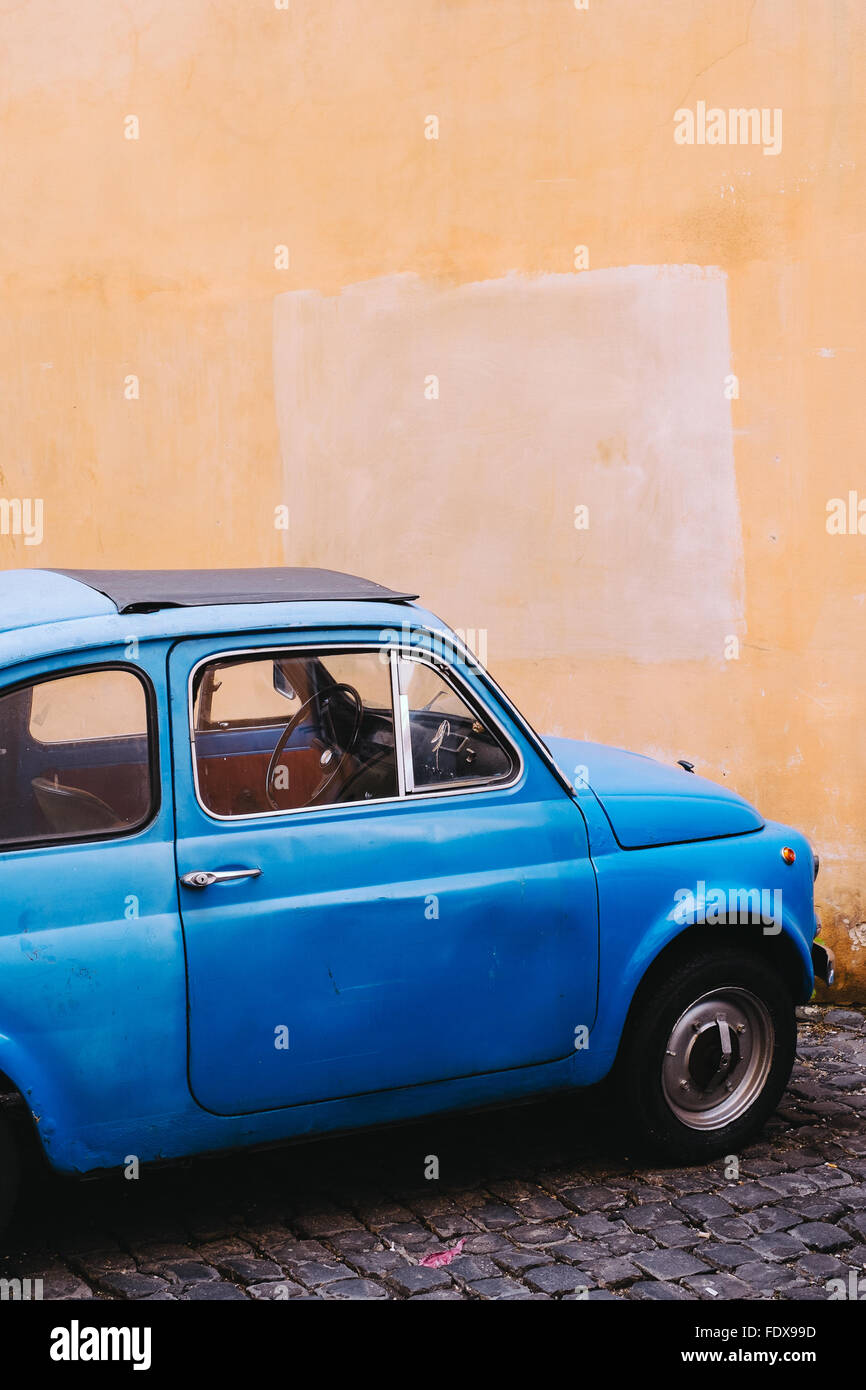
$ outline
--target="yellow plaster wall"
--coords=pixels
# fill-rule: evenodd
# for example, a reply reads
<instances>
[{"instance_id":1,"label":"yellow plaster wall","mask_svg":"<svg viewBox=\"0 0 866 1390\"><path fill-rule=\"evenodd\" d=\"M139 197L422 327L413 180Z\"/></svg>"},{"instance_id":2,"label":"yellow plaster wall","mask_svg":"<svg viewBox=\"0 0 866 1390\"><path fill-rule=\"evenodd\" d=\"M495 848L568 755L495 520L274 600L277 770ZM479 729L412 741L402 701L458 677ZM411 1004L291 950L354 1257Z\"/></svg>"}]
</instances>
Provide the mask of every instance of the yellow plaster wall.
<instances>
[{"instance_id":1,"label":"yellow plaster wall","mask_svg":"<svg viewBox=\"0 0 866 1390\"><path fill-rule=\"evenodd\" d=\"M848 997L866 997L864 871L866 536L827 534L827 501L866 491L861 422L864 343L866 11L859 0L620 0L345 0L136 0L29 0L0 14L0 274L0 496L44 500L43 543L0 534L0 564L104 566L329 563L403 586L421 582L427 604L459 626L485 629L489 664L538 727L692 760L812 836L823 857L819 896ZM484 378L484 307L455 338L438 320L430 357L449 358L436 403L407 377L401 419L430 404L414 450L406 434L404 531L387 524L401 479L391 419L370 411L364 385L300 338L287 356L283 328L294 296L336 297L393 276L412 275L431 299L490 283L628 270L695 267L724 287L724 321L712 321L740 387L712 434L708 460L729 449L733 510L710 484L702 515L689 457L688 511L698 550L680 604L697 606L724 591L741 654L727 661L714 630L684 650L682 613L669 597L669 544L676 525L676 471L658 491L638 423L617 432L610 410L595 412L601 380L587 348L593 325L581 322L571 435L534 430L518 296L497 305L514 337ZM599 357L671 387L703 321L688 303L661 296L665 335L643 341L634 313L598 313ZM782 111L782 147L675 144L674 113L698 104ZM652 647L616 639L627 589L641 593ZM572 510L608 461L611 485L595 492L588 533L574 531ZM420 499L428 486L458 500L433 536ZM447 422L456 389L466 405L450 449L435 431ZM361 420L369 473L357 507L359 452L346 449ZM497 448L506 453L510 508L495 498ZM683 469L682 433L672 417L666 461ZM562 612L591 614L584 630L563 642ZM702 370L695 392L722 391L715 364ZM317 449L328 406L341 423ZM574 270L575 246L586 245L590 271ZM459 386L460 339L474 351ZM622 529L640 539L631 569ZM278 506L289 507L289 531L274 526ZM275 246L288 247L288 269L275 268Z\"/></svg>"}]
</instances>

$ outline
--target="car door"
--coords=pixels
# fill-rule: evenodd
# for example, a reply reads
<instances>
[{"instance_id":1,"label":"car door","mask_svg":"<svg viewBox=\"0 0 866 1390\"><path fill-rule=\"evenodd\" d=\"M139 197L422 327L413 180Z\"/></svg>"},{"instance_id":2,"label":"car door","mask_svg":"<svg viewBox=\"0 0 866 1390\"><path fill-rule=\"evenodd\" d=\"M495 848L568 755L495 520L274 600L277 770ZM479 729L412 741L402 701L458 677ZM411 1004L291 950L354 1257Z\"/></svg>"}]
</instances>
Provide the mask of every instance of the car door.
<instances>
[{"instance_id":1,"label":"car door","mask_svg":"<svg viewBox=\"0 0 866 1390\"><path fill-rule=\"evenodd\" d=\"M179 642L170 657L180 903L188 971L190 1085L197 1102L220 1115L250 1112L541 1064L570 1054L579 1025L591 1026L595 1012L598 954L596 892L584 825L578 809L511 720L459 662L444 666L413 650L411 661L355 632L341 636L269 638L259 649L214 638Z\"/></svg>"}]
</instances>

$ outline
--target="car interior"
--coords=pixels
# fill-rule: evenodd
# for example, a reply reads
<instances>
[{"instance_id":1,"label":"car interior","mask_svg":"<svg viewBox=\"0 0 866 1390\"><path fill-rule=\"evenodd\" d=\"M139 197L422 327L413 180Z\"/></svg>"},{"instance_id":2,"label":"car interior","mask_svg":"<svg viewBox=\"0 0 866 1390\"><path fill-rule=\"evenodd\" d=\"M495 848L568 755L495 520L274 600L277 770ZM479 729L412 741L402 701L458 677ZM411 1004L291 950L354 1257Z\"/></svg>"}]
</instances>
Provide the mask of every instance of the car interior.
<instances>
[{"instance_id":1,"label":"car interior","mask_svg":"<svg viewBox=\"0 0 866 1390\"><path fill-rule=\"evenodd\" d=\"M196 671L193 692L194 745L199 797L208 812L226 817L397 797L398 781L389 665L378 653L342 651L317 655L259 654L213 660ZM145 692L140 678L129 669L101 668L27 686L0 697L0 842L12 843L124 833L143 823L150 813L152 789ZM510 775L514 761L504 744L443 676L428 664L400 660L408 691L414 788L428 790L498 781Z\"/></svg>"},{"instance_id":2,"label":"car interior","mask_svg":"<svg viewBox=\"0 0 866 1390\"><path fill-rule=\"evenodd\" d=\"M200 795L205 805L216 814L229 816L395 797L398 793L393 714L387 685L365 699L346 674L354 675L361 685L375 663L384 681L387 671L376 653L337 654L333 657L271 657L273 688L288 700L284 720L217 720L212 712L213 698L228 664L252 664L248 658L208 665L200 674L194 694L196 759ZM437 676L437 687L429 708L409 711L415 785L428 788L459 782L475 783L508 775L512 758L478 718ZM453 696L447 714L434 707L444 690ZM355 659L358 674L344 670L351 654Z\"/></svg>"},{"instance_id":3,"label":"car interior","mask_svg":"<svg viewBox=\"0 0 866 1390\"><path fill-rule=\"evenodd\" d=\"M141 680L130 672L110 670L111 682L89 680L81 674L22 688L0 698L0 841L6 844L114 833L120 835L147 820L151 807L151 771L145 695ZM106 709L106 695L117 688L118 676L131 684L135 709L130 732L116 733ZM42 729L33 715L50 687L51 727ZM129 702L130 687L124 687L124 698Z\"/></svg>"}]
</instances>

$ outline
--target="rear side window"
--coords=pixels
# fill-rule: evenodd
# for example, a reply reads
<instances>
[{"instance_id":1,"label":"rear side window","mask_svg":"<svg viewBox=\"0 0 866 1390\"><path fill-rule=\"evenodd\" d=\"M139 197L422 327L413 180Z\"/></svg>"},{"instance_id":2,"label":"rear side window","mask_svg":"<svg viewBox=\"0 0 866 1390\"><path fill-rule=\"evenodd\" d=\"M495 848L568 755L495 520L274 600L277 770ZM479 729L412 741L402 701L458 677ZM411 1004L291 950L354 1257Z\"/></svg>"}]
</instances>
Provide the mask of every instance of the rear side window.
<instances>
[{"instance_id":1,"label":"rear side window","mask_svg":"<svg viewBox=\"0 0 866 1390\"><path fill-rule=\"evenodd\" d=\"M0 696L0 846L84 839L123 834L142 826L151 816L154 800L148 691L141 676L126 668L101 668L50 678Z\"/></svg>"}]
</instances>

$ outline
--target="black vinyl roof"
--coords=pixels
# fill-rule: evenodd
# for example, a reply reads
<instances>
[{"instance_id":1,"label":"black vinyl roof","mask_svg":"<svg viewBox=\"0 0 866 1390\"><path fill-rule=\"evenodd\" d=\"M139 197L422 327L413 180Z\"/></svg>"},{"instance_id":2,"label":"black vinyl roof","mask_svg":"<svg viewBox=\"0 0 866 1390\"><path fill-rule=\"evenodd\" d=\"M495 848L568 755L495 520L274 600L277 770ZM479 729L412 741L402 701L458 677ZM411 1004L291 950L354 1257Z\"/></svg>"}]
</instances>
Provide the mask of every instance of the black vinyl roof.
<instances>
[{"instance_id":1,"label":"black vinyl roof","mask_svg":"<svg viewBox=\"0 0 866 1390\"><path fill-rule=\"evenodd\" d=\"M394 591L368 580L334 571L314 568L265 568L194 570L54 570L109 597L120 613L149 611L162 608L232 604L330 600L396 602L415 599L419 595Z\"/></svg>"}]
</instances>

